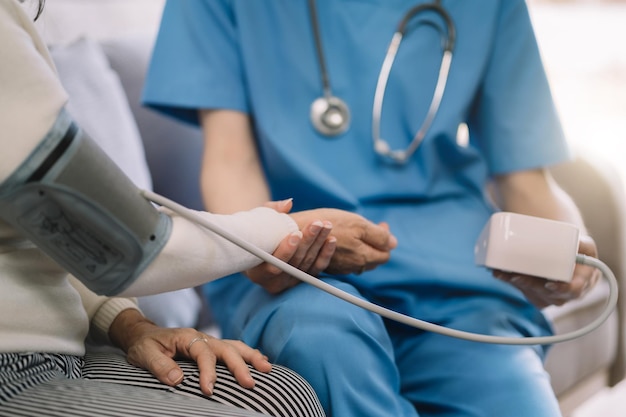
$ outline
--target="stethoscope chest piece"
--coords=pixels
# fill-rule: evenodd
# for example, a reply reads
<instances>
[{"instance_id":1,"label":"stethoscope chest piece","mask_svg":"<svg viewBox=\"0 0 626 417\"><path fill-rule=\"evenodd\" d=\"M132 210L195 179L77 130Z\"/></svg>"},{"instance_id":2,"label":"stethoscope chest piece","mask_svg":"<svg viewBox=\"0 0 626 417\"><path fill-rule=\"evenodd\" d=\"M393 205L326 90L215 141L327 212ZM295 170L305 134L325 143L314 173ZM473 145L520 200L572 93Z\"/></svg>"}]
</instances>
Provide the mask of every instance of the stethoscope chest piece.
<instances>
[{"instance_id":1,"label":"stethoscope chest piece","mask_svg":"<svg viewBox=\"0 0 626 417\"><path fill-rule=\"evenodd\" d=\"M372 111L372 136L375 153L397 164L405 164L417 149L429 130L439 110L448 79L456 36L455 27L451 17L443 7L440 0L429 3L418 4L407 11L399 24L388 47L379 75L374 96L374 101ZM398 49L407 29L408 22L418 14L423 12L431 12L437 14L444 22L445 30L441 31L443 39L443 53L436 85L426 116L420 127L410 143L405 149L392 150L387 142L380 137L383 101L388 80ZM333 95L324 57L315 0L308 0L314 41L318 59L323 91L323 95L311 104L310 118L313 125L318 132L326 136L336 136L346 131L350 124L350 110L345 102Z\"/></svg>"},{"instance_id":2,"label":"stethoscope chest piece","mask_svg":"<svg viewBox=\"0 0 626 417\"><path fill-rule=\"evenodd\" d=\"M321 96L311 104L310 117L312 123L317 131L326 136L335 136L344 133L348 128L350 124L350 112L348 107L344 101L335 96Z\"/></svg>"}]
</instances>

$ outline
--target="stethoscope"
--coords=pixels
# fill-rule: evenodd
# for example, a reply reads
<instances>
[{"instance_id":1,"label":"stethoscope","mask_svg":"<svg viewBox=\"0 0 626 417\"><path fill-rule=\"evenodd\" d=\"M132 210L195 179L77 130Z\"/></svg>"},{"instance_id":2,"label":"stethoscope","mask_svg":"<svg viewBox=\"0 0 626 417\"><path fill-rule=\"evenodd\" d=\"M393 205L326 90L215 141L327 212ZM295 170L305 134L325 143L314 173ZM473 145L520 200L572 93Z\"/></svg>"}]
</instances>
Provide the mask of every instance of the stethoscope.
<instances>
[{"instance_id":1,"label":"stethoscope","mask_svg":"<svg viewBox=\"0 0 626 417\"><path fill-rule=\"evenodd\" d=\"M440 0L434 2L415 6L406 13L400 22L387 49L386 55L380 70L375 92L372 113L372 128L373 148L377 154L399 164L405 163L417 149L424 138L438 111L445 89L448 78L455 42L455 29L452 19L441 5ZM425 11L431 11L439 15L445 21L447 32L442 34L443 46L443 55L434 92L426 117L409 145L406 149L392 150L387 141L381 138L380 131L381 118L384 98L387 83L398 49L407 29L408 22L418 14ZM308 1L313 33L319 65L323 90L323 95L312 102L310 113L310 119L315 129L321 134L331 137L344 133L350 125L350 110L347 104L332 93L327 69L324 57L315 0Z\"/></svg>"}]
</instances>

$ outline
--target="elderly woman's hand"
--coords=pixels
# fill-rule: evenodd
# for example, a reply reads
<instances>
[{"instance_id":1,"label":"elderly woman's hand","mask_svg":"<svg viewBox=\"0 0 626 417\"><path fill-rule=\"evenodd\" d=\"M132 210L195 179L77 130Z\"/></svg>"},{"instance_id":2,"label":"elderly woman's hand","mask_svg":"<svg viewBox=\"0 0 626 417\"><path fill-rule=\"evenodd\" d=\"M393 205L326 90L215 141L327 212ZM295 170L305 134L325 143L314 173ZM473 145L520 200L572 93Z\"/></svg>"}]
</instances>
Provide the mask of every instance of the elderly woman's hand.
<instances>
[{"instance_id":1,"label":"elderly woman's hand","mask_svg":"<svg viewBox=\"0 0 626 417\"><path fill-rule=\"evenodd\" d=\"M376 224L357 214L343 210L321 208L323 209L308 210L289 214L298 224L301 236L291 235L283 240L273 255L295 267L315 276L324 271L330 274L341 274L360 273L373 269L389 260L391 251L397 246L397 241L385 223ZM298 284L299 280L283 272L276 267L267 263L262 264L247 271L246 275L254 282L264 287L268 292L276 294ZM288 213L291 208L290 204L278 211Z\"/></svg>"},{"instance_id":2,"label":"elderly woman's hand","mask_svg":"<svg viewBox=\"0 0 626 417\"><path fill-rule=\"evenodd\" d=\"M279 245L273 254L277 258L313 276L317 276L321 272L327 268L335 251L336 245L336 238L330 235L332 228L331 222L313 215L305 220L298 222L299 232L287 236ZM264 262L256 267L245 271L245 275L253 282L259 285L272 294L277 294L301 283L298 279L288 274L271 264ZM292 207L291 199L278 202L270 202L265 205L283 213L289 213Z\"/></svg>"},{"instance_id":3,"label":"elderly woman's hand","mask_svg":"<svg viewBox=\"0 0 626 417\"><path fill-rule=\"evenodd\" d=\"M298 224L305 224L315 218L320 218L332 222L332 231L331 236L336 239L336 250L325 271L331 274L340 274L360 273L371 270L389 261L391 252L397 245L397 239L390 231L388 225L384 223L376 224L358 214L342 210L323 208L314 210L300 212L291 214Z\"/></svg>"},{"instance_id":4,"label":"elderly woman's hand","mask_svg":"<svg viewBox=\"0 0 626 417\"><path fill-rule=\"evenodd\" d=\"M262 372L268 372L272 369L267 357L240 341L217 339L190 328L162 328L147 320L138 310L128 309L121 312L112 323L109 333L112 342L124 350L130 363L148 370L158 379L165 384L173 386L182 382L184 374L173 358L182 357L194 360L198 365L200 377L200 389L207 395L211 395L216 379L215 365L217 361L225 364L240 385L245 388L252 388L255 384L247 364Z\"/></svg>"},{"instance_id":5,"label":"elderly woman's hand","mask_svg":"<svg viewBox=\"0 0 626 417\"><path fill-rule=\"evenodd\" d=\"M514 286L524 293L528 300L540 309L552 305L562 305L569 301L583 296L597 283L601 275L599 270L589 266L576 264L571 282L551 281L541 278L497 271L493 271L493 275L497 278ZM579 253L594 257L598 256L596 245L593 239L588 236L582 236L579 245Z\"/></svg>"}]
</instances>

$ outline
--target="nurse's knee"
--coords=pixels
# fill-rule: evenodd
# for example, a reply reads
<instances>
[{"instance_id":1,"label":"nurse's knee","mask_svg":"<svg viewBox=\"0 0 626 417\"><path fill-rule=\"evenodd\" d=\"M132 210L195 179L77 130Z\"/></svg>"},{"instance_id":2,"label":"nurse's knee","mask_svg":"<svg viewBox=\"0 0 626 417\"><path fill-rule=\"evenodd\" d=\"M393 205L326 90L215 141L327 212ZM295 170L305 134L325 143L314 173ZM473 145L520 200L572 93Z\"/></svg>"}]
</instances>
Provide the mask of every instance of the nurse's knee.
<instances>
[{"instance_id":1,"label":"nurse's knee","mask_svg":"<svg viewBox=\"0 0 626 417\"><path fill-rule=\"evenodd\" d=\"M289 314L295 317L307 317L314 315L318 318L337 319L340 324L343 320L359 319L379 321L379 316L328 293L320 289L304 284L294 288L293 294L286 294L286 298L281 306L284 314ZM346 283L335 281L326 281L331 285L353 296L362 297L354 287Z\"/></svg>"},{"instance_id":2,"label":"nurse's knee","mask_svg":"<svg viewBox=\"0 0 626 417\"><path fill-rule=\"evenodd\" d=\"M320 343L327 343L335 337L345 339L346 334L358 335L362 334L371 337L387 337L382 319L378 315L338 298L312 286L301 284L283 295L284 299L279 303L270 320L274 328L278 327L283 331L289 329L290 339L297 340L320 340ZM351 286L340 282L332 281L331 284L353 295L359 296L358 292ZM315 335L323 336L318 339L314 339Z\"/></svg>"}]
</instances>

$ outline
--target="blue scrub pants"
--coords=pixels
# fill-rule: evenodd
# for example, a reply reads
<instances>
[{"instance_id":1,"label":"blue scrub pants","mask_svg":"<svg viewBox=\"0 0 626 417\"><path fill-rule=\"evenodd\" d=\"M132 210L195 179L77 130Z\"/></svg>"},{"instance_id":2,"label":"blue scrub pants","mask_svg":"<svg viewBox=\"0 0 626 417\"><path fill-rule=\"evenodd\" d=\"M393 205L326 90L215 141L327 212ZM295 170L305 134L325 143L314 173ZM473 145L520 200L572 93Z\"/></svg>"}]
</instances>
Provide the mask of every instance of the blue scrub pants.
<instances>
[{"instance_id":1,"label":"blue scrub pants","mask_svg":"<svg viewBox=\"0 0 626 417\"><path fill-rule=\"evenodd\" d=\"M542 364L544 349L539 347L491 345L455 339L392 323L385 324L382 318L306 284L302 284L278 296L269 295L258 286L248 291L229 320L232 327L225 329L225 337L237 337L268 355L271 361L293 369L304 377L315 389L328 417L402 417L406 416L435 417L560 417L559 407ZM525 330L516 317L499 314L496 306L481 301L484 311L473 308L444 325L470 331L519 337ZM329 283L357 296L357 291L348 284L328 278Z\"/></svg>"}]
</instances>

